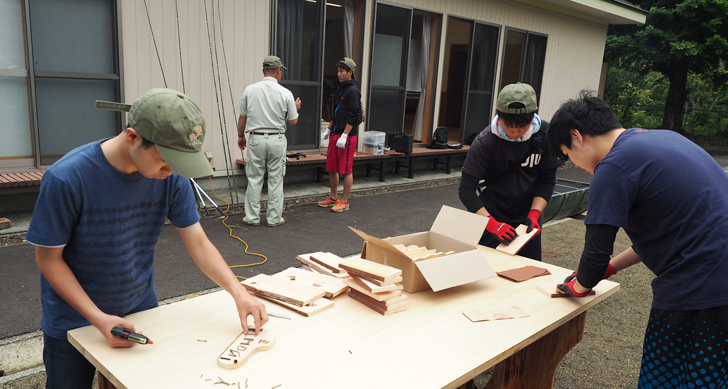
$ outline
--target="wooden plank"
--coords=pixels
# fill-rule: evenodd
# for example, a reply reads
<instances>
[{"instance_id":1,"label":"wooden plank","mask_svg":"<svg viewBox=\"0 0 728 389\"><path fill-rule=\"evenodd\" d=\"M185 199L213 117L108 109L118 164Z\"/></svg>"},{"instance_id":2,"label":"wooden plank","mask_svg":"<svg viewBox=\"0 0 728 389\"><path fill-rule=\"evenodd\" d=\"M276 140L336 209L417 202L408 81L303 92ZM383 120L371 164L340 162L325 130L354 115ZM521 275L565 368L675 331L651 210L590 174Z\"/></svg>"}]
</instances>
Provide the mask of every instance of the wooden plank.
<instances>
[{"instance_id":1,"label":"wooden plank","mask_svg":"<svg viewBox=\"0 0 728 389\"><path fill-rule=\"evenodd\" d=\"M310 254L310 260L315 262L326 268L332 272L337 273L342 273L345 271L338 265L344 260L340 257L329 252L318 252Z\"/></svg>"},{"instance_id":2,"label":"wooden plank","mask_svg":"<svg viewBox=\"0 0 728 389\"><path fill-rule=\"evenodd\" d=\"M260 334L256 334L254 328L248 330L247 334L240 334L225 350L217 359L218 366L230 370L235 369L243 365L254 353L271 349L275 343L275 338L270 330L261 328Z\"/></svg>"},{"instance_id":3,"label":"wooden plank","mask_svg":"<svg viewBox=\"0 0 728 389\"><path fill-rule=\"evenodd\" d=\"M2 186L3 187L12 187L12 182L7 176L6 178L4 174L0 174L0 183Z\"/></svg>"},{"instance_id":4,"label":"wooden plank","mask_svg":"<svg viewBox=\"0 0 728 389\"><path fill-rule=\"evenodd\" d=\"M516 232L518 235L513 241L508 244L502 243L496 247L496 250L510 255L514 255L518 253L522 247L532 239L539 231L535 228L529 233L525 233L528 228L526 225L521 224L516 228Z\"/></svg>"},{"instance_id":5,"label":"wooden plank","mask_svg":"<svg viewBox=\"0 0 728 389\"><path fill-rule=\"evenodd\" d=\"M255 276L242 281L243 286L259 295L265 296L299 306L307 305L316 300L323 297L326 292L310 287L294 284L282 279L263 274L259 274Z\"/></svg>"},{"instance_id":6,"label":"wooden plank","mask_svg":"<svg viewBox=\"0 0 728 389\"><path fill-rule=\"evenodd\" d=\"M354 275L350 275L350 278L372 293L380 293L398 290L403 290L403 286L398 283L381 286L371 282L369 280Z\"/></svg>"},{"instance_id":7,"label":"wooden plank","mask_svg":"<svg viewBox=\"0 0 728 389\"><path fill-rule=\"evenodd\" d=\"M334 306L334 301L323 298L318 299L308 305L304 306L299 306L291 304L275 299L263 295L255 294L258 297L260 297L287 308L295 312L307 317L311 316L326 310Z\"/></svg>"},{"instance_id":8,"label":"wooden plank","mask_svg":"<svg viewBox=\"0 0 728 389\"><path fill-rule=\"evenodd\" d=\"M335 273L331 271L319 264L311 260L310 257L311 254L300 254L295 258L304 265L309 267L318 273L326 275L343 279L348 277L348 274L346 272L340 273Z\"/></svg>"},{"instance_id":9,"label":"wooden plank","mask_svg":"<svg viewBox=\"0 0 728 389\"><path fill-rule=\"evenodd\" d=\"M389 307L402 302L408 300L407 294L403 294L398 297L383 301L379 301L368 296L360 292L355 289L350 289L349 292L360 297L377 306L379 306L385 309Z\"/></svg>"},{"instance_id":10,"label":"wooden plank","mask_svg":"<svg viewBox=\"0 0 728 389\"><path fill-rule=\"evenodd\" d=\"M350 278L348 278L343 281L352 289L354 289L365 295L374 299L378 301L383 301L394 298L398 297L404 293L399 290L387 292L379 293L374 293L370 292L361 286Z\"/></svg>"},{"instance_id":11,"label":"wooden plank","mask_svg":"<svg viewBox=\"0 0 728 389\"><path fill-rule=\"evenodd\" d=\"M409 301L403 301L396 304L385 309L379 306L375 305L371 303L367 300L363 299L358 295L356 293L352 294L352 290L350 290L349 295L351 298L359 302L367 307L384 316L406 310L409 304Z\"/></svg>"},{"instance_id":12,"label":"wooden plank","mask_svg":"<svg viewBox=\"0 0 728 389\"><path fill-rule=\"evenodd\" d=\"M360 258L353 258L341 263L340 267L347 271L348 273L360 276L369 279L373 279L382 281L386 283L391 283L393 279L394 279L402 274L402 270L370 261Z\"/></svg>"},{"instance_id":13,"label":"wooden plank","mask_svg":"<svg viewBox=\"0 0 728 389\"><path fill-rule=\"evenodd\" d=\"M367 279L367 281L368 281L379 286L382 286L392 284L401 283L403 280L402 276L399 276L392 279L385 283L385 282L378 280L371 279Z\"/></svg>"},{"instance_id":14,"label":"wooden plank","mask_svg":"<svg viewBox=\"0 0 728 389\"><path fill-rule=\"evenodd\" d=\"M565 294L558 292L556 287L559 283L546 283L544 284L537 284L535 289L537 289L546 295L552 298L569 297ZM590 296L595 294L595 291L593 289L586 295Z\"/></svg>"},{"instance_id":15,"label":"wooden plank","mask_svg":"<svg viewBox=\"0 0 728 389\"><path fill-rule=\"evenodd\" d=\"M344 282L337 278L292 267L272 275L275 277L282 278L303 286L312 287L326 292L325 298L332 298L346 291L348 287Z\"/></svg>"}]
</instances>

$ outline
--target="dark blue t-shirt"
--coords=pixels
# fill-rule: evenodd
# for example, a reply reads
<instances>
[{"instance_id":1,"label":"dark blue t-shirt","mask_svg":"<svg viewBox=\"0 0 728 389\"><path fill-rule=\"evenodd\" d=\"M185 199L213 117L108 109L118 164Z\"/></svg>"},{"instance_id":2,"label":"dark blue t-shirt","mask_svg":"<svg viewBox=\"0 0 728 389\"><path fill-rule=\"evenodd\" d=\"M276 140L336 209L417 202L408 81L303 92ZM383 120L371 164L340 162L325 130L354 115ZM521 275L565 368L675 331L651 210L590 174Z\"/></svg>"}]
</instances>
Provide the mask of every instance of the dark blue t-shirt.
<instances>
[{"instance_id":1,"label":"dark blue t-shirt","mask_svg":"<svg viewBox=\"0 0 728 389\"><path fill-rule=\"evenodd\" d=\"M163 180L149 179L140 175L130 176L120 172L112 166L104 156L98 141L74 149L50 167L44 174L36 207L27 234L27 240L34 245L50 247L63 247L63 258L93 302L105 313L122 316L158 306L153 280L154 276L153 265L154 248L167 218L178 228L189 227L200 220L189 181L176 173ZM90 323L59 296L41 274L42 315L40 324L47 335L65 340L67 331Z\"/></svg>"},{"instance_id":2,"label":"dark blue t-shirt","mask_svg":"<svg viewBox=\"0 0 728 389\"><path fill-rule=\"evenodd\" d=\"M604 224L623 228L632 241L634 249L644 264L658 276L652 282L654 308L665 310L695 310L728 305L728 201L728 176L710 155L698 146L675 132L666 130L629 129L623 132L616 140L610 152L596 166L590 188L588 208L585 224Z\"/></svg>"}]
</instances>

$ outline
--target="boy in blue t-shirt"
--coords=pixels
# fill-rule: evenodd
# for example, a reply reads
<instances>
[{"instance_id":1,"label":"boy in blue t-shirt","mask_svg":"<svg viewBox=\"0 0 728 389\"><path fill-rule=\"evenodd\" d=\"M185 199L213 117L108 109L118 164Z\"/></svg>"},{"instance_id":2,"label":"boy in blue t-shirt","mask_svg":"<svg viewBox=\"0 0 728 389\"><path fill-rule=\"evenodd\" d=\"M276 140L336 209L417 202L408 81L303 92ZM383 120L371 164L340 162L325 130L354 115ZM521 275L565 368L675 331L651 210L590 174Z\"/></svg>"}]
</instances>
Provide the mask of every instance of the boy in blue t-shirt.
<instances>
[{"instance_id":1,"label":"boy in blue t-shirt","mask_svg":"<svg viewBox=\"0 0 728 389\"><path fill-rule=\"evenodd\" d=\"M253 315L257 332L268 319L264 306L248 294L202 229L191 186L187 177L211 176L212 170L201 149L204 138L205 120L198 106L186 95L170 89L152 89L129 105L113 103L110 109L128 111L128 127L116 137L91 143L74 149L50 167L44 175L38 200L26 239L36 247L36 262L41 272L42 326L44 333L43 357L47 375L47 388L91 388L95 369L67 340L66 331L91 324L99 330L111 347L132 347L135 343L111 335L111 329L117 325L134 331L136 327L122 316L157 307L153 265L154 248L167 218L176 227L189 253L199 268L234 298L243 329L247 331L247 315Z\"/></svg>"},{"instance_id":2,"label":"boy in blue t-shirt","mask_svg":"<svg viewBox=\"0 0 728 389\"><path fill-rule=\"evenodd\" d=\"M671 130L623 129L609 104L583 91L580 98L564 103L553 117L548 137L552 147L581 168L594 175L590 188L584 248L578 270L557 287L568 296L583 297L601 280L640 261L657 275L652 283L653 301L645 336L639 388L676 387L727 387L728 380L728 273L728 176L709 154L692 142ZM633 243L632 247L610 259L616 234L622 227Z\"/></svg>"}]
</instances>

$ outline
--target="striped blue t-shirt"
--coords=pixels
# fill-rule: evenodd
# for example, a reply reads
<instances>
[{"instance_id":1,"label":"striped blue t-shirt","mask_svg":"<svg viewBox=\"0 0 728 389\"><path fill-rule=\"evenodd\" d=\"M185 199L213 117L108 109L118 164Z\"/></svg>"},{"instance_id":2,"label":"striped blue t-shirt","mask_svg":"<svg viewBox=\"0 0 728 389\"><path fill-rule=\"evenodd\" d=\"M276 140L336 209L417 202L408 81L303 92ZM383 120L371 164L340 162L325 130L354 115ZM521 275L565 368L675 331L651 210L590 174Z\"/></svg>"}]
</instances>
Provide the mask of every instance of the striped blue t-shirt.
<instances>
[{"instance_id":1,"label":"striped blue t-shirt","mask_svg":"<svg viewBox=\"0 0 728 389\"><path fill-rule=\"evenodd\" d=\"M102 140L74 149L50 167L45 173L41 184L40 193L26 239L34 245L50 247L63 247L63 258L91 300L106 314L122 316L157 306L153 265L154 248L167 218L178 228L187 228L200 220L190 182L176 173L163 180L151 179L138 175L129 176L116 170L104 156L100 145ZM47 335L65 340L67 331L90 323L59 296L41 274L42 315L40 324Z\"/></svg>"}]
</instances>

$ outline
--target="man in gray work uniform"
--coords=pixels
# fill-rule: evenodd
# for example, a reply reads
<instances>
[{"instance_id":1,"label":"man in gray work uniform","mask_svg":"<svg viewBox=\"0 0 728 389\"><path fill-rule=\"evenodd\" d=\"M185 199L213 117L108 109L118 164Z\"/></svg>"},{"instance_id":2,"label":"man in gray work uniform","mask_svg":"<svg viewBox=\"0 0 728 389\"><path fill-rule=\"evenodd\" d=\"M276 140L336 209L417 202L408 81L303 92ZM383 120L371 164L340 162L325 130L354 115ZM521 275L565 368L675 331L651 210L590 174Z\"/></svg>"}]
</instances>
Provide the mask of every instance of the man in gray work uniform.
<instances>
[{"instance_id":1,"label":"man in gray work uniform","mask_svg":"<svg viewBox=\"0 0 728 389\"><path fill-rule=\"evenodd\" d=\"M242 150L249 145L245 167L248 184L245 197L245 215L243 222L250 225L260 225L260 199L265 173L268 172L268 204L266 217L268 226L275 227L285 223L282 213L283 207L283 178L285 174L285 158L287 143L285 135L287 122L293 125L297 124L298 114L301 104L300 97L294 100L292 92L279 84L284 66L278 56L267 56L263 62L263 80L247 87L235 107L240 114L238 122L238 146Z\"/></svg>"}]
</instances>

